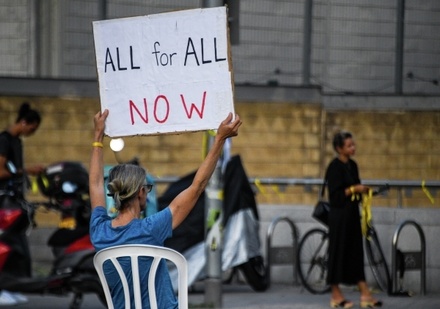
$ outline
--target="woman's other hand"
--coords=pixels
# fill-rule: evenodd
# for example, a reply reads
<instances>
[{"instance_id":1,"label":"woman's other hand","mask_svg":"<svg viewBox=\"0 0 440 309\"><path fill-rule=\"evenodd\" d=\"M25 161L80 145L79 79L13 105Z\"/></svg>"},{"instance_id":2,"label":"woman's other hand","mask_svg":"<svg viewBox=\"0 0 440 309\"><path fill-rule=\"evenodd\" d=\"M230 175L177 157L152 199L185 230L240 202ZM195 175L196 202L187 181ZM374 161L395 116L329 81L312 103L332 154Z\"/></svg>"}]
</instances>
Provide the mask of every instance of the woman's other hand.
<instances>
[{"instance_id":1,"label":"woman's other hand","mask_svg":"<svg viewBox=\"0 0 440 309\"><path fill-rule=\"evenodd\" d=\"M235 118L232 122L233 117L232 113L229 113L225 120L222 121L219 126L217 132L217 136L221 139L226 139L230 137L237 136L238 134L238 130L242 123L239 116L236 113Z\"/></svg>"},{"instance_id":2,"label":"woman's other hand","mask_svg":"<svg viewBox=\"0 0 440 309\"><path fill-rule=\"evenodd\" d=\"M105 121L109 113L108 109L106 109L102 112L98 112L94 117L94 128L95 126L94 133L94 140L98 142L102 142L104 135L105 125Z\"/></svg>"}]
</instances>

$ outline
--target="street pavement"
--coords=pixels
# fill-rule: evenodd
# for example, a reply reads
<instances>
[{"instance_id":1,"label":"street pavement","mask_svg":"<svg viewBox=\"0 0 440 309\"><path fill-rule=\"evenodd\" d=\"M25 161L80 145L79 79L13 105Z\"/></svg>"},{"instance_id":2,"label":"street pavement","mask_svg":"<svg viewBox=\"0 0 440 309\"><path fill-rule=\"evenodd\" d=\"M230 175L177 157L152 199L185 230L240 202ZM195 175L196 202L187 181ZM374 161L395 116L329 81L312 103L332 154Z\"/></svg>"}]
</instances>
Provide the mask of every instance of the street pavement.
<instances>
[{"instance_id":1,"label":"street pavement","mask_svg":"<svg viewBox=\"0 0 440 309\"><path fill-rule=\"evenodd\" d=\"M236 309L266 309L270 308L279 309L314 309L329 308L329 294L319 295L313 295L298 286L288 285L280 285L272 284L270 288L264 292L254 292L249 286L242 283L232 283L234 284L223 285L221 296L222 304L221 308ZM440 309L440 293L432 294L428 293L424 296L420 295L416 295L411 297L395 296L389 296L384 293L375 293L374 296L384 302L383 308L393 308ZM29 303L12 306L1 306L0 308L10 308L19 309L23 308L42 309L54 309L69 308L69 306L72 296L63 297L45 296L27 295L29 299ZM204 292L202 288L197 290L192 290L189 294L189 308L213 308L208 306L204 306ZM101 309L105 308L94 294L85 295L81 308L84 309ZM345 297L355 302L354 308L360 308L359 303L359 293L351 288L344 288Z\"/></svg>"}]
</instances>

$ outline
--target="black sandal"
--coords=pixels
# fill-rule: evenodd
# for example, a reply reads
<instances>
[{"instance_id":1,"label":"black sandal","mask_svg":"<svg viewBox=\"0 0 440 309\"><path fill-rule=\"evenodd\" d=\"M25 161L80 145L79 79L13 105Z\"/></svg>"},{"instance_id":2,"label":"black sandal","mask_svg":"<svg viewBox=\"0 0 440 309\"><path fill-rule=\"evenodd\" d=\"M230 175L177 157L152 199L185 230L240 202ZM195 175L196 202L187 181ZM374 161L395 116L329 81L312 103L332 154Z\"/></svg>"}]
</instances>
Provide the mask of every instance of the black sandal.
<instances>
[{"instance_id":1,"label":"black sandal","mask_svg":"<svg viewBox=\"0 0 440 309\"><path fill-rule=\"evenodd\" d=\"M330 307L333 308L352 308L354 304L350 301L343 299L345 300L341 300L343 301L338 302L331 300L330 303Z\"/></svg>"},{"instance_id":2,"label":"black sandal","mask_svg":"<svg viewBox=\"0 0 440 309\"><path fill-rule=\"evenodd\" d=\"M382 307L382 301L377 300L373 300L372 299L365 301L361 301L360 303L360 307L363 308L375 308Z\"/></svg>"}]
</instances>

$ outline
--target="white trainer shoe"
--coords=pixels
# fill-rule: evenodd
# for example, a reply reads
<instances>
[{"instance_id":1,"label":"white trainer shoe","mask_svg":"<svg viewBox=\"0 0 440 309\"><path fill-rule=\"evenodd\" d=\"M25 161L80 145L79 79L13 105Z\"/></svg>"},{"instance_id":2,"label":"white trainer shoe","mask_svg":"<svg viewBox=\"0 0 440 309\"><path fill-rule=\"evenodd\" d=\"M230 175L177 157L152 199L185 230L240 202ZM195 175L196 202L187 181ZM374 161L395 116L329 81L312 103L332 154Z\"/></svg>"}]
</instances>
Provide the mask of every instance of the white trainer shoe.
<instances>
[{"instance_id":1,"label":"white trainer shoe","mask_svg":"<svg viewBox=\"0 0 440 309\"><path fill-rule=\"evenodd\" d=\"M0 292L0 306L4 306L17 305L18 303L18 302L13 296L10 292L3 290L1 291Z\"/></svg>"},{"instance_id":2,"label":"white trainer shoe","mask_svg":"<svg viewBox=\"0 0 440 309\"><path fill-rule=\"evenodd\" d=\"M21 304L26 303L28 302L28 298L24 295L20 293L16 292L9 292L12 296L17 302L17 303Z\"/></svg>"}]
</instances>

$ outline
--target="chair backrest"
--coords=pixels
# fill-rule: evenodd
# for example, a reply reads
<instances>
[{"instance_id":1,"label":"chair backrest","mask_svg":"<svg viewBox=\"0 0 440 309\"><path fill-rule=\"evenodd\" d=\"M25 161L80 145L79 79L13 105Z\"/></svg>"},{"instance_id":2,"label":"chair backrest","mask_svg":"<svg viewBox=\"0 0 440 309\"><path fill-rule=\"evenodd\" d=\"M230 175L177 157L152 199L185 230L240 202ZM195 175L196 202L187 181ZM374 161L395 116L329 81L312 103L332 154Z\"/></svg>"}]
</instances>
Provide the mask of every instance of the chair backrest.
<instances>
[{"instance_id":1,"label":"chair backrest","mask_svg":"<svg viewBox=\"0 0 440 309\"><path fill-rule=\"evenodd\" d=\"M113 309L114 307L112 298L105 274L103 268L104 262L108 260L112 262L120 277L124 292L125 300L125 308L131 308L130 299L130 291L129 284L124 274L124 272L117 258L124 257L130 257L132 270L133 282L133 289L135 309L142 308L142 303L141 284L139 274L139 267L138 258L143 256L152 257L153 259L148 277L148 286L150 305L151 309L157 309L157 304L155 282L156 272L161 259L165 259L174 263L178 271L178 303L180 309L188 309L188 275L187 262L183 255L176 251L169 248L149 245L133 245L123 245L111 247L101 250L95 254L94 261L94 265L96 269L103 287L107 303L109 309Z\"/></svg>"}]
</instances>

